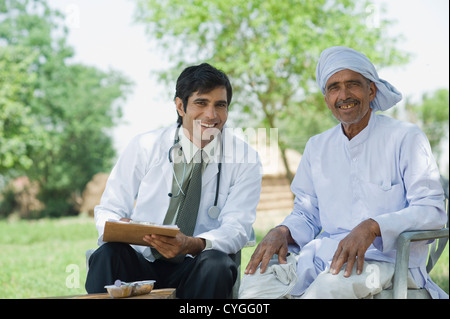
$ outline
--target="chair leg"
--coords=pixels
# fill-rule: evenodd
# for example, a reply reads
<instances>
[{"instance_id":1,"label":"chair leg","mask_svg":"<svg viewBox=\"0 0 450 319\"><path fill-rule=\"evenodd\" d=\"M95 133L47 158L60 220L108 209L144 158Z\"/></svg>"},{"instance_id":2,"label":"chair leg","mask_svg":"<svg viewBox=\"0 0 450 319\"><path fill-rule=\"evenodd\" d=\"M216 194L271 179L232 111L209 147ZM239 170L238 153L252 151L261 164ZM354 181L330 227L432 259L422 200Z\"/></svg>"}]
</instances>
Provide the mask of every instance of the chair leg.
<instances>
[{"instance_id":1,"label":"chair leg","mask_svg":"<svg viewBox=\"0 0 450 319\"><path fill-rule=\"evenodd\" d=\"M240 285L241 265L241 251L239 251L235 254L231 255L230 256L236 264L237 268L237 276L236 280L232 289L231 295L231 299L238 299Z\"/></svg>"}]
</instances>

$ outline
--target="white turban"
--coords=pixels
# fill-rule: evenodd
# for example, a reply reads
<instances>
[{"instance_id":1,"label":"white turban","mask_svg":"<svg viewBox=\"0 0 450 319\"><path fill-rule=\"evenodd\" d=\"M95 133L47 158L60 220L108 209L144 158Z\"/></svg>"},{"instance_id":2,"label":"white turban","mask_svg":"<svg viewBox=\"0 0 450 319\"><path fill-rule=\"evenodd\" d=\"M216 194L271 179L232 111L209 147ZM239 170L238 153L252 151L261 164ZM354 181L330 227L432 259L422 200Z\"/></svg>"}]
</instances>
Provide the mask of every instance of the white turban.
<instances>
[{"instance_id":1,"label":"white turban","mask_svg":"<svg viewBox=\"0 0 450 319\"><path fill-rule=\"evenodd\" d=\"M366 78L375 83L377 90L376 98L369 104L374 111L384 111L392 107L402 99L402 94L393 86L388 82L379 78L374 66L365 55L353 49L340 46L326 48L321 54L319 60L316 70L316 81L323 94L325 94L325 87L328 80L332 75L341 70L348 69L361 74Z\"/></svg>"}]
</instances>

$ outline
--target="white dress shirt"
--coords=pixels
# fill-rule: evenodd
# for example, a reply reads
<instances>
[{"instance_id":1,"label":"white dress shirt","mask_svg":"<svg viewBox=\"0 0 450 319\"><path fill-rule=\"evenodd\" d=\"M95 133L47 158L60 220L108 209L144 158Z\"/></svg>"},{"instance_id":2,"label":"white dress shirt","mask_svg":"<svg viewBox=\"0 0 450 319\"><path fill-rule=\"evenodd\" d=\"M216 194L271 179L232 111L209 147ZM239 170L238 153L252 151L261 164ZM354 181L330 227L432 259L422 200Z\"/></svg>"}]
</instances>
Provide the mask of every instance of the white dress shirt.
<instances>
[{"instance_id":1,"label":"white dress shirt","mask_svg":"<svg viewBox=\"0 0 450 319\"><path fill-rule=\"evenodd\" d=\"M181 126L178 135L180 148L174 148L170 155L174 163L172 190L172 195L170 204L168 210L174 210L174 212L168 212L166 216L172 216L170 218L165 217L164 224L175 224L179 209L180 197L186 195L183 191L188 181L191 177L193 166L193 159L195 155L200 149L185 136L183 128ZM210 154L215 154L220 146L220 142L219 138L215 138L203 148L203 155L202 174L210 161ZM206 249L211 247L210 241L206 241Z\"/></svg>"},{"instance_id":2,"label":"white dress shirt","mask_svg":"<svg viewBox=\"0 0 450 319\"><path fill-rule=\"evenodd\" d=\"M332 129L313 137L308 141L299 167L291 186L295 199L293 212L281 223L288 227L296 244L290 246L291 251L300 252L297 268L298 282L292 293L300 296L320 272L328 268L338 244L353 228L370 217L379 223L381 234L368 249L365 256L366 260L384 261L394 263L397 239L401 232L411 230L439 229L443 227L447 219L443 202L443 192L439 179L439 173L426 136L417 126L403 122L372 112L368 126L350 141L345 135L340 124ZM410 269L418 286L427 288L434 298L442 292L431 280L425 270L428 247L425 242L415 242L411 244Z\"/></svg>"}]
</instances>

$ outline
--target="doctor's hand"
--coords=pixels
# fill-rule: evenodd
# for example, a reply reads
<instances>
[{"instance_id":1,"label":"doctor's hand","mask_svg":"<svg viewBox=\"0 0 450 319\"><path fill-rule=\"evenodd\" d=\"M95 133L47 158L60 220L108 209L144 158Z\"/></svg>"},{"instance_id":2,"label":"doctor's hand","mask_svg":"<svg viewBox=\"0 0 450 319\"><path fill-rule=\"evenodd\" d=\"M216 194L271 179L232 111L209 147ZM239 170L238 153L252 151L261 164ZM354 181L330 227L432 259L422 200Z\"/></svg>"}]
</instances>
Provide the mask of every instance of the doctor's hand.
<instances>
[{"instance_id":1,"label":"doctor's hand","mask_svg":"<svg viewBox=\"0 0 450 319\"><path fill-rule=\"evenodd\" d=\"M151 235L145 235L143 238L144 241L157 250L160 254L166 258L172 258L178 255L183 254L190 254L194 256L200 253L205 248L206 244L204 239L200 238L187 236L180 232L174 237L171 237L153 234Z\"/></svg>"},{"instance_id":2,"label":"doctor's hand","mask_svg":"<svg viewBox=\"0 0 450 319\"><path fill-rule=\"evenodd\" d=\"M381 236L380 228L377 222L372 219L367 219L355 227L345 238L341 240L333 257L329 272L336 276L340 271L342 266L347 262L347 265L344 272L344 277L348 277L351 275L355 260L357 264L356 272L358 275L362 273L365 253L377 236Z\"/></svg>"},{"instance_id":3,"label":"doctor's hand","mask_svg":"<svg viewBox=\"0 0 450 319\"><path fill-rule=\"evenodd\" d=\"M265 272L269 262L274 254L278 254L278 260L280 264L287 264L286 258L288 251L288 243L294 243L289 230L286 226L278 226L280 227L273 228L263 239L259 244L255 250L245 270L245 274L254 274L259 264L261 263L260 270L261 274Z\"/></svg>"}]
</instances>

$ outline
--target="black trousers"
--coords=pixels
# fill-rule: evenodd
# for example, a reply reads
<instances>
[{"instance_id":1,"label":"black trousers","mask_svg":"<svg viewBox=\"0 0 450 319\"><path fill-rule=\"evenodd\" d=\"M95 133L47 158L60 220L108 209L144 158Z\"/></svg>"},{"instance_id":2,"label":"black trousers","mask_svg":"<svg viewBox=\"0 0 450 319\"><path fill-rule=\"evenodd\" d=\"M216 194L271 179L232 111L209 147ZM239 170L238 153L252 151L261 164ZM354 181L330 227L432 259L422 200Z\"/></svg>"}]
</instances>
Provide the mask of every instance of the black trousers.
<instances>
[{"instance_id":1,"label":"black trousers","mask_svg":"<svg viewBox=\"0 0 450 319\"><path fill-rule=\"evenodd\" d=\"M234 261L225 253L215 250L205 250L194 258L186 257L182 263L177 264L161 260L150 262L128 244L120 243L106 243L99 247L91 256L89 260L89 269L85 286L87 293L97 293L106 292L105 285L112 285L116 279L127 282L142 280L156 280L154 289L167 288L176 288L176 297L184 299L196 299L229 298L232 288L237 277L237 267Z\"/></svg>"}]
</instances>

